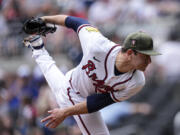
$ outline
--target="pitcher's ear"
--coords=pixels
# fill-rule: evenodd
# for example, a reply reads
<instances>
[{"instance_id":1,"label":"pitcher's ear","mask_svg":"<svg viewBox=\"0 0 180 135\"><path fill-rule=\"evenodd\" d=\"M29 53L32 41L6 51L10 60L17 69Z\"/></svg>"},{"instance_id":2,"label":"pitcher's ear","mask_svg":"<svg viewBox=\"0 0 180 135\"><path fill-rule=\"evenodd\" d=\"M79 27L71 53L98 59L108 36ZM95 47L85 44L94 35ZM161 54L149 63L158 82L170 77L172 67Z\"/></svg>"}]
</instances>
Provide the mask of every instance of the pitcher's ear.
<instances>
[{"instance_id":1,"label":"pitcher's ear","mask_svg":"<svg viewBox=\"0 0 180 135\"><path fill-rule=\"evenodd\" d=\"M128 54L126 55L130 55L134 53L132 49L128 49L126 53Z\"/></svg>"}]
</instances>

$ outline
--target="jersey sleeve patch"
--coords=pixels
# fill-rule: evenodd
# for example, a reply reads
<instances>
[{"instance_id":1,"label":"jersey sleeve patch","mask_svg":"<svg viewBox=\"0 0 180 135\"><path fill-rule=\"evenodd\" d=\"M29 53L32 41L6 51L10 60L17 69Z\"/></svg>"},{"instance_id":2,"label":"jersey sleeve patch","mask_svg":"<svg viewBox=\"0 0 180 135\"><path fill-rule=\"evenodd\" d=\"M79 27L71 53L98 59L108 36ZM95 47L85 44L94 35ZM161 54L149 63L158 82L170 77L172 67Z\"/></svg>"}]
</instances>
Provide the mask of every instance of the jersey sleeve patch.
<instances>
[{"instance_id":1,"label":"jersey sleeve patch","mask_svg":"<svg viewBox=\"0 0 180 135\"><path fill-rule=\"evenodd\" d=\"M96 28L92 27L86 27L86 30L89 32L98 32L100 31Z\"/></svg>"},{"instance_id":2,"label":"jersey sleeve patch","mask_svg":"<svg viewBox=\"0 0 180 135\"><path fill-rule=\"evenodd\" d=\"M85 24L81 25L78 29L77 32L78 34L79 32L82 28L87 27L84 29L88 32L99 32L99 30L98 29L94 27L89 24Z\"/></svg>"}]
</instances>

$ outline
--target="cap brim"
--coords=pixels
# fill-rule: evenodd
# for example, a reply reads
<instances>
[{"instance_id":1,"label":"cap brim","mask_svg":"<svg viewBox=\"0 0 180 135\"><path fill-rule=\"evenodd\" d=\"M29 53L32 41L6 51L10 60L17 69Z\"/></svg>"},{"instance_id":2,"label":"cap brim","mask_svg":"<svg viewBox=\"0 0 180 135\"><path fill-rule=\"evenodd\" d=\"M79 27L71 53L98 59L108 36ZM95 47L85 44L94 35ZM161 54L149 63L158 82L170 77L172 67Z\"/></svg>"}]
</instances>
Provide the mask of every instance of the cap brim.
<instances>
[{"instance_id":1,"label":"cap brim","mask_svg":"<svg viewBox=\"0 0 180 135\"><path fill-rule=\"evenodd\" d=\"M161 55L162 55L162 54L154 50L145 50L141 51L143 50L139 51L141 50L136 50L136 51L141 53L144 54L152 56Z\"/></svg>"}]
</instances>

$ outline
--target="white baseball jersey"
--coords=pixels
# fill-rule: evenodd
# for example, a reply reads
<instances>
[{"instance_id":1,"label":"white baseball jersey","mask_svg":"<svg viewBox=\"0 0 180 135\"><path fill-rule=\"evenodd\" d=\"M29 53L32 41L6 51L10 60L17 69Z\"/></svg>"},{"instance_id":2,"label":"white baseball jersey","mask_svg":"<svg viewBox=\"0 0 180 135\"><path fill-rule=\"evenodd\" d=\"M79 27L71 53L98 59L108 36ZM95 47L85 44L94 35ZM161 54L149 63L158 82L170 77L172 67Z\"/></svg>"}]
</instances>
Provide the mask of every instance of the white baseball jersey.
<instances>
[{"instance_id":1,"label":"white baseball jersey","mask_svg":"<svg viewBox=\"0 0 180 135\"><path fill-rule=\"evenodd\" d=\"M121 51L121 46L116 44L113 42L104 37L97 29L92 27L92 26L87 25L83 25L78 29L78 33L82 47L83 53L83 57L81 62L76 68L71 71L70 70L71 77L70 81L71 79L72 86L75 91L80 93L83 97L86 97L94 93L104 93L108 92L111 93L111 96L114 101L118 102L127 99L138 92L144 85L145 83L145 79L144 74L143 72L138 70L130 71L121 75L115 76L114 71L115 62L117 54Z\"/></svg>"},{"instance_id":2,"label":"white baseball jersey","mask_svg":"<svg viewBox=\"0 0 180 135\"><path fill-rule=\"evenodd\" d=\"M81 102L86 101L86 97L94 93L103 93L107 92L111 94L112 99L117 102L124 100L130 97L139 91L143 87L145 80L143 72L136 70L132 71L116 76L115 77L114 70L115 60L118 53L121 49L121 45L117 45L106 38L96 29L87 24L79 26L78 32L79 38L82 46L83 54L84 54L81 63L75 68L70 71L64 76L64 75L55 64L55 62L52 58L48 53L45 48L33 51L33 57L36 61L43 73L50 87L56 98L56 100L60 107L62 108L74 105ZM99 111L93 113L80 115L75 115L74 117L81 131L85 135L109 135L109 132L103 120Z\"/></svg>"}]
</instances>

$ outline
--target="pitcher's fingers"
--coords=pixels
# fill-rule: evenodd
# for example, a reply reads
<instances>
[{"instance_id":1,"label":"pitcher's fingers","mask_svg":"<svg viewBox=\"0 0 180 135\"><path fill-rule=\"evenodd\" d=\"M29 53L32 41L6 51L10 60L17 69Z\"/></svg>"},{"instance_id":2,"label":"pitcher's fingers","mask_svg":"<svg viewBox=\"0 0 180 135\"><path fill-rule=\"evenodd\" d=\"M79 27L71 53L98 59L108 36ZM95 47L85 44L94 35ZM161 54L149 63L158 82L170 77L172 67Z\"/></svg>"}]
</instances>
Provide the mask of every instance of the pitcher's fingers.
<instances>
[{"instance_id":1,"label":"pitcher's fingers","mask_svg":"<svg viewBox=\"0 0 180 135\"><path fill-rule=\"evenodd\" d=\"M53 111L54 110L49 110L48 113L52 113Z\"/></svg>"},{"instance_id":2,"label":"pitcher's fingers","mask_svg":"<svg viewBox=\"0 0 180 135\"><path fill-rule=\"evenodd\" d=\"M52 128L56 128L59 124L56 122L53 123L49 126Z\"/></svg>"},{"instance_id":3,"label":"pitcher's fingers","mask_svg":"<svg viewBox=\"0 0 180 135\"><path fill-rule=\"evenodd\" d=\"M56 121L55 120L51 120L46 124L44 125L47 127L52 127L49 125L54 124L52 123Z\"/></svg>"},{"instance_id":4,"label":"pitcher's fingers","mask_svg":"<svg viewBox=\"0 0 180 135\"><path fill-rule=\"evenodd\" d=\"M50 116L46 117L45 118L40 121L43 122L44 122L51 119L52 118L51 114Z\"/></svg>"}]
</instances>

